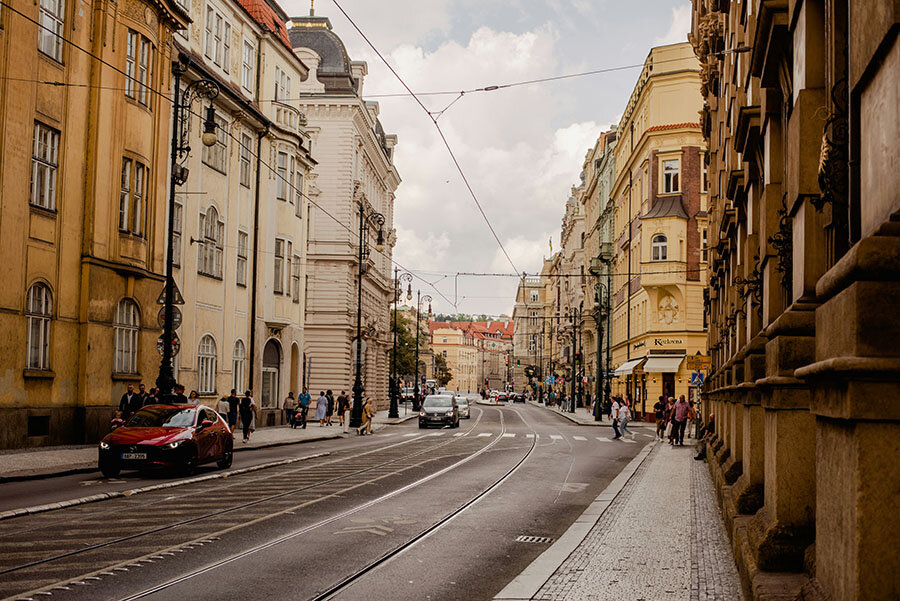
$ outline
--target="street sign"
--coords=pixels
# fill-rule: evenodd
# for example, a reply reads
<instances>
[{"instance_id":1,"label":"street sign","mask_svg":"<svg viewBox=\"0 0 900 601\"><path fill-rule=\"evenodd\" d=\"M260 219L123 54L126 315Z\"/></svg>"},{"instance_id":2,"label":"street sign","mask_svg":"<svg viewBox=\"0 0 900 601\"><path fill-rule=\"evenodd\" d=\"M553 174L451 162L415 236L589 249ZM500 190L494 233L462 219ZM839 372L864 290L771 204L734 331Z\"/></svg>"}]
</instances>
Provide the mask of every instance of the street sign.
<instances>
[{"instance_id":1,"label":"street sign","mask_svg":"<svg viewBox=\"0 0 900 601\"><path fill-rule=\"evenodd\" d=\"M359 339L354 339L351 345L351 359L355 362L357 355L357 340ZM367 348L367 344L365 340L362 340L361 355L365 355Z\"/></svg>"},{"instance_id":2,"label":"street sign","mask_svg":"<svg viewBox=\"0 0 900 601\"><path fill-rule=\"evenodd\" d=\"M180 310L177 306L172 306L172 319L173 329L179 329L182 322L182 314ZM158 323L161 328L165 328L165 307L163 307L159 310L158 317Z\"/></svg>"},{"instance_id":3,"label":"street sign","mask_svg":"<svg viewBox=\"0 0 900 601\"><path fill-rule=\"evenodd\" d=\"M711 367L711 357L705 356L698 352L698 353L692 356L690 355L686 357L685 361L687 369L693 371L709 370Z\"/></svg>"},{"instance_id":4,"label":"street sign","mask_svg":"<svg viewBox=\"0 0 900 601\"><path fill-rule=\"evenodd\" d=\"M172 348L172 357L176 356L180 350L180 340L177 335L173 331ZM160 355L163 356L164 342L164 335L161 335L157 341L157 349Z\"/></svg>"},{"instance_id":5,"label":"street sign","mask_svg":"<svg viewBox=\"0 0 900 601\"><path fill-rule=\"evenodd\" d=\"M692 373L690 382L691 386L702 386L704 382L704 373L697 371Z\"/></svg>"},{"instance_id":6,"label":"street sign","mask_svg":"<svg viewBox=\"0 0 900 601\"><path fill-rule=\"evenodd\" d=\"M183 296L178 288L176 283L172 280L173 293L172 291L173 301L173 305L184 305L185 303ZM166 289L164 284L162 291L157 299L157 304L161 305L165 305Z\"/></svg>"}]
</instances>

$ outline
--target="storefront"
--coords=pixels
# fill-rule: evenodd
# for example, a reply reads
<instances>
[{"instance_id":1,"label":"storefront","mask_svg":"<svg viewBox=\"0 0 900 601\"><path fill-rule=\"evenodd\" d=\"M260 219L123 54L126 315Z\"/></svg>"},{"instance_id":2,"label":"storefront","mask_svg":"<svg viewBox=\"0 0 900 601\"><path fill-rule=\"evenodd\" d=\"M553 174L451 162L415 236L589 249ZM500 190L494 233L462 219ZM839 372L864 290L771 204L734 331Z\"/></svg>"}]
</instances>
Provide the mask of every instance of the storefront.
<instances>
[{"instance_id":1,"label":"storefront","mask_svg":"<svg viewBox=\"0 0 900 601\"><path fill-rule=\"evenodd\" d=\"M627 361L614 371L619 383L619 394L632 400L632 412L636 419L642 419L646 421L655 421L653 406L660 396L678 398L681 394L690 399L690 375L685 365L685 352L652 352L645 356Z\"/></svg>"}]
</instances>

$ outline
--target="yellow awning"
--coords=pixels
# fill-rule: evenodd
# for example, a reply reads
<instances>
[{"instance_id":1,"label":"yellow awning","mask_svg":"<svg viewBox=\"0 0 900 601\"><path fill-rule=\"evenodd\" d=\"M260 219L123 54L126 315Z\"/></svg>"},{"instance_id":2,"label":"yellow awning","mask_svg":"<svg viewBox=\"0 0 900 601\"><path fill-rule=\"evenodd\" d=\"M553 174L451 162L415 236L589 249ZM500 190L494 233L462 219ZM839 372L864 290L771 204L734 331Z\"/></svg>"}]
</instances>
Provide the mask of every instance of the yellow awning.
<instances>
[{"instance_id":1,"label":"yellow awning","mask_svg":"<svg viewBox=\"0 0 900 601\"><path fill-rule=\"evenodd\" d=\"M683 356L649 356L643 369L646 373L676 373L685 357Z\"/></svg>"},{"instance_id":2,"label":"yellow awning","mask_svg":"<svg viewBox=\"0 0 900 601\"><path fill-rule=\"evenodd\" d=\"M640 358L631 360L624 363L619 367L614 372L616 376L619 376L631 374L638 365L646 359L642 357Z\"/></svg>"}]
</instances>

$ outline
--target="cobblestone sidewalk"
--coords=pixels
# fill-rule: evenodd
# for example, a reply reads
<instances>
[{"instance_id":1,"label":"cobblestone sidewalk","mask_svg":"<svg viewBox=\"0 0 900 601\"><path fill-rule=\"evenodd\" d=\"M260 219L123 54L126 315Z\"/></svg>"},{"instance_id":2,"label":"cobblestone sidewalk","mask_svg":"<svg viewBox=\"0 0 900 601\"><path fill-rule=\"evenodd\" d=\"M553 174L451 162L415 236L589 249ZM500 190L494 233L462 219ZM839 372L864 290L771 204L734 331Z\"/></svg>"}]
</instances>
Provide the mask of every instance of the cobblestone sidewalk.
<instances>
[{"instance_id":1,"label":"cobblestone sidewalk","mask_svg":"<svg viewBox=\"0 0 900 601\"><path fill-rule=\"evenodd\" d=\"M657 445L587 536L532 599L544 601L743 601L744 597L730 547L715 499L711 481L705 464L692 459L692 446L676 447Z\"/></svg>"}]
</instances>

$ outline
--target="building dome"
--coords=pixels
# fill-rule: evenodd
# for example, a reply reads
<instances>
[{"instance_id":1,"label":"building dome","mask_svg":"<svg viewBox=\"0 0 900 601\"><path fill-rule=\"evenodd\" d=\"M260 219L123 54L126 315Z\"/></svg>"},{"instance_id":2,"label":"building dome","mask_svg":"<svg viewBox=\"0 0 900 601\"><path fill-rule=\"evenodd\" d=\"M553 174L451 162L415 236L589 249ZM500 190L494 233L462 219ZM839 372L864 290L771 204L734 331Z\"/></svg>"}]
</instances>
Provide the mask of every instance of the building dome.
<instances>
[{"instance_id":1,"label":"building dome","mask_svg":"<svg viewBox=\"0 0 900 601\"><path fill-rule=\"evenodd\" d=\"M315 52L321 58L317 70L317 79L324 84L327 92L335 92L356 93L358 85L352 75L350 58L344 45L341 40L332 30L332 26L328 17L318 17L310 15L305 17L295 17L291 19L291 27L288 32L291 45L294 49L307 48Z\"/></svg>"}]
</instances>

